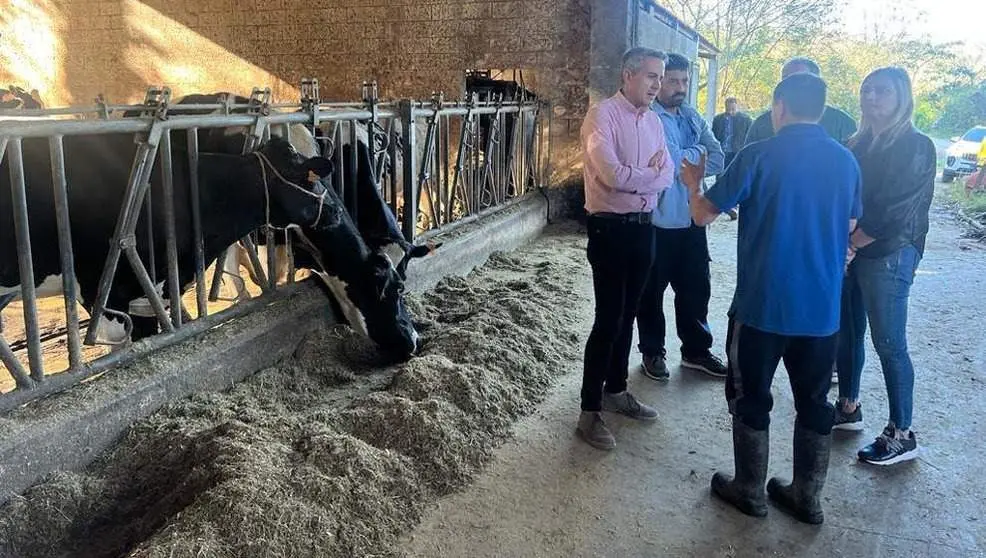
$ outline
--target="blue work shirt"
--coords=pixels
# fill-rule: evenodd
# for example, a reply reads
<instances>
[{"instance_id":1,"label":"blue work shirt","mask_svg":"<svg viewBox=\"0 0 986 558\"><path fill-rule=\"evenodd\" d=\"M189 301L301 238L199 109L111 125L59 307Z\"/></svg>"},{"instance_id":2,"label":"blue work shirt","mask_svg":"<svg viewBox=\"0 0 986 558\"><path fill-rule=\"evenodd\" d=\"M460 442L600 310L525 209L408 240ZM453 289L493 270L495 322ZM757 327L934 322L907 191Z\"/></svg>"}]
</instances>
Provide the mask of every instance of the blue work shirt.
<instances>
[{"instance_id":1,"label":"blue work shirt","mask_svg":"<svg viewBox=\"0 0 986 558\"><path fill-rule=\"evenodd\" d=\"M840 321L840 299L849 239L849 221L861 217L861 172L852 153L834 140L818 124L794 124L786 126L774 137L746 146L705 195L721 212L740 205L737 252L737 285L729 315L742 324L766 332L780 335L825 337L837 333Z\"/></svg>"},{"instance_id":2,"label":"blue work shirt","mask_svg":"<svg viewBox=\"0 0 986 558\"><path fill-rule=\"evenodd\" d=\"M651 108L659 115L664 128L667 147L675 166L675 178L673 184L659 196L657 205L652 214L652 224L660 228L671 229L688 228L692 223L689 208L689 194L686 186L681 183L679 176L682 160L686 158L693 163L697 163L702 152L706 152L706 176L716 175L723 171L724 155L720 146L707 123L696 110L685 104L681 104L677 114L670 112L656 101Z\"/></svg>"}]
</instances>

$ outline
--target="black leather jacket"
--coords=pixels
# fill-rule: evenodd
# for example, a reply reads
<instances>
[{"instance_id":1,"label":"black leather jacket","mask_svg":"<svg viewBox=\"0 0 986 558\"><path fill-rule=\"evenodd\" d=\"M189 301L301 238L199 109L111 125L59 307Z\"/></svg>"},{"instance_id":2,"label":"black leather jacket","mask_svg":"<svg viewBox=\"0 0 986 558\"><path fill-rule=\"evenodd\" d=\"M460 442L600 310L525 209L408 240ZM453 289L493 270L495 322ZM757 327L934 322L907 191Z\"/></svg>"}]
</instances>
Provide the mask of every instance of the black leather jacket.
<instances>
[{"instance_id":1,"label":"black leather jacket","mask_svg":"<svg viewBox=\"0 0 986 558\"><path fill-rule=\"evenodd\" d=\"M852 148L862 172L862 188L863 214L857 226L876 241L859 250L857 256L865 258L880 258L893 253L905 246L913 245L923 257L926 236L929 229L929 211L933 196L936 171L936 148L931 139L912 128L901 136L891 145L871 150L872 138L863 136Z\"/></svg>"}]
</instances>

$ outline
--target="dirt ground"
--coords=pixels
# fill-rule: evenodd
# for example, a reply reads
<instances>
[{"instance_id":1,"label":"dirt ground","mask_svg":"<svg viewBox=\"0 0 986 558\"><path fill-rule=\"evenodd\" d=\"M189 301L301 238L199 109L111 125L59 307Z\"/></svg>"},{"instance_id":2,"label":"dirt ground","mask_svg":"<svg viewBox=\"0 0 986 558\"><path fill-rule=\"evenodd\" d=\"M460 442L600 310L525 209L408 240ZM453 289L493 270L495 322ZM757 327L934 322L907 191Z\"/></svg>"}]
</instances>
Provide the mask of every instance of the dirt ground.
<instances>
[{"instance_id":1,"label":"dirt ground","mask_svg":"<svg viewBox=\"0 0 986 558\"><path fill-rule=\"evenodd\" d=\"M862 393L865 433L836 437L824 499L826 523L818 529L799 524L773 508L763 521L747 517L709 497L709 479L717 469L732 471L730 423L724 400L722 382L676 367L678 343L672 327L667 341L673 374L670 383L655 383L631 369L630 388L663 413L656 423L643 424L613 416L609 421L617 438L617 450L607 453L588 447L574 436L582 364L577 358L567 362L565 374L536 413L515 425L514 438L496 451L494 461L478 481L463 492L442 499L425 514L420 526L402 539L402 552L418 557L652 557L836 556L957 557L986 556L986 490L979 476L986 423L983 419L986 349L986 246L962 238L962 230L946 212L934 208L928 246L911 294L909 336L916 371L915 430L924 449L920 460L888 469L862 465L855 460L855 449L869 442L886 423L886 398L877 357L869 345ZM713 288L710 317L719 355L723 354L727 309L734 285L736 224L716 223L710 232ZM783 367L775 380L770 475L790 475L793 404ZM591 303L580 308L579 336L583 341L591 325ZM581 269L579 297L592 297L587 265ZM635 351L631 367L640 362Z\"/></svg>"},{"instance_id":2,"label":"dirt ground","mask_svg":"<svg viewBox=\"0 0 986 558\"><path fill-rule=\"evenodd\" d=\"M305 340L293 357L220 394L203 394L172 404L135 425L119 444L85 471L57 473L0 508L0 556L194 556L227 557L278 556L564 557L911 556L960 557L986 555L986 499L976 464L985 430L980 417L986 356L985 245L964 239L952 217L936 208L925 259L912 292L910 337L917 374L915 429L926 451L919 461L888 470L864 466L855 462L855 451L883 427L887 407L876 357L870 353L862 390L867 433L837 439L825 498L826 524L818 529L798 524L773 509L766 520L751 519L709 498L708 480L716 469L732 470L731 441L721 382L675 367L671 381L660 385L631 370L631 389L662 412L661 420L646 425L613 417L618 449L608 453L589 448L575 437L582 345L591 323L592 303L584 234L568 223L550 227L543 237L515 253L494 255L486 266L464 278L448 278L435 291L410 302L426 339L422 355L399 367L375 362L374 351L343 328L326 329ZM718 223L710 231L714 293L710 316L720 355L735 272L735 223ZM775 387L771 474L789 474L793 410L784 372L779 371ZM674 366L678 344L671 335L668 344Z\"/></svg>"}]
</instances>

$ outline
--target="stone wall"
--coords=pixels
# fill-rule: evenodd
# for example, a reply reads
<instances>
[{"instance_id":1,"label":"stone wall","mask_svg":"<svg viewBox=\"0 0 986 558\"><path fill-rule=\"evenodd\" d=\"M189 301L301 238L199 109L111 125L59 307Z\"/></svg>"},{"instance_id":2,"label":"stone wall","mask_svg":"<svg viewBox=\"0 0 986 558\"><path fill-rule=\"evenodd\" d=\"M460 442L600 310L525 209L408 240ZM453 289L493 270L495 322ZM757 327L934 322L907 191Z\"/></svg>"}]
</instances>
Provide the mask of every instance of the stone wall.
<instances>
[{"instance_id":1,"label":"stone wall","mask_svg":"<svg viewBox=\"0 0 986 558\"><path fill-rule=\"evenodd\" d=\"M521 69L527 85L555 103L554 150L558 164L570 166L569 156L589 100L590 0L427 0L331 0L317 3L291 0L0 0L0 84L13 83L38 90L49 105L88 104L100 92L114 102L139 102L147 85L166 84L177 94L231 89L247 94L252 86L271 86L278 101L296 100L301 77L318 77L323 99L357 100L363 79L377 79L383 97L425 97L441 89L451 98L460 95L466 68Z\"/></svg>"}]
</instances>

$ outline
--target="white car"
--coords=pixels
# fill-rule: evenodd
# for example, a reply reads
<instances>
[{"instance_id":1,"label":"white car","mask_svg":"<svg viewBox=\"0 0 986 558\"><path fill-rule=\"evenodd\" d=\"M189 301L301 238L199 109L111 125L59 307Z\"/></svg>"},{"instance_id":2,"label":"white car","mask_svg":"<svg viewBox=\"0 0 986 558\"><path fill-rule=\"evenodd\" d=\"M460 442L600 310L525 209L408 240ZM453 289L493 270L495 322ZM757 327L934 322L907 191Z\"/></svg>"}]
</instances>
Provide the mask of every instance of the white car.
<instances>
[{"instance_id":1,"label":"white car","mask_svg":"<svg viewBox=\"0 0 986 558\"><path fill-rule=\"evenodd\" d=\"M976 126L967 131L961 138L957 137L951 139L952 144L947 150L946 164L943 170L942 177L943 182L951 182L956 176L965 176L975 172L977 165L977 156L983 140L986 136L986 126Z\"/></svg>"}]
</instances>

